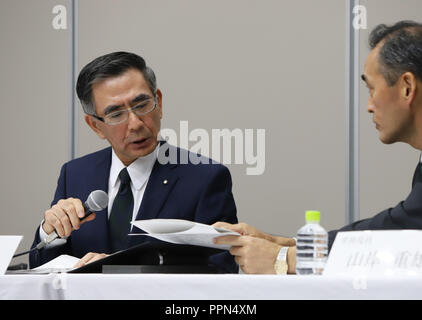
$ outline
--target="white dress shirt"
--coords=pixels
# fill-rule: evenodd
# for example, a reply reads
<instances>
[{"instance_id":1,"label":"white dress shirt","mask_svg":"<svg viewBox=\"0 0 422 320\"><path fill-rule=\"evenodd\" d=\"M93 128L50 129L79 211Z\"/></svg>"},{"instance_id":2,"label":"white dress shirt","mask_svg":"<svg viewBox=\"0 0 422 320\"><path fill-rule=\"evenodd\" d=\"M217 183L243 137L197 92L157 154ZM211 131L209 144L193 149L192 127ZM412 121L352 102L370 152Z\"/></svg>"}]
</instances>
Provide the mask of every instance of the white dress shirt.
<instances>
[{"instance_id":1,"label":"white dress shirt","mask_svg":"<svg viewBox=\"0 0 422 320\"><path fill-rule=\"evenodd\" d=\"M140 207L149 177L151 173L159 152L159 144L153 152L143 157L140 157L128 166L127 170L131 179L131 188L134 200L134 206L132 214L132 222L135 220ZM117 156L113 148L108 187L108 192L109 200L107 210L109 219L111 213L113 202L116 196L120 186L119 172L126 167ZM58 238L46 246L46 248L59 245L66 243L66 238ZM47 235L42 227L44 220L40 224L39 232L40 238L44 239ZM85 201L85 199L81 199L81 201Z\"/></svg>"},{"instance_id":2,"label":"white dress shirt","mask_svg":"<svg viewBox=\"0 0 422 320\"><path fill-rule=\"evenodd\" d=\"M134 206L132 216L132 222L135 221L137 214L141 204L146 186L153 167L158 155L159 145L153 152L143 157L141 157L136 160L127 167L127 170L131 179L131 187L134 200ZM110 171L108 190L109 199L108 208L108 217L110 217L113 201L116 196L120 186L120 181L118 177L121 170L126 167L117 156L113 149L112 154L112 161Z\"/></svg>"}]
</instances>

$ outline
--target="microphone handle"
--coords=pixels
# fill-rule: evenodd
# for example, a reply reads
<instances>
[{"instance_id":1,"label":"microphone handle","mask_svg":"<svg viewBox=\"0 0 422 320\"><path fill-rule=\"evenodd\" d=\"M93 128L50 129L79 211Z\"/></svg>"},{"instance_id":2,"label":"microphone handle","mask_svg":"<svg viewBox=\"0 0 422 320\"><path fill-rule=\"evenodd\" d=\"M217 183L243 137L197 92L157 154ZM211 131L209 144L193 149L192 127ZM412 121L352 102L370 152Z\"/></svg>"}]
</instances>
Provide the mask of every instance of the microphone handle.
<instances>
[{"instance_id":1,"label":"microphone handle","mask_svg":"<svg viewBox=\"0 0 422 320\"><path fill-rule=\"evenodd\" d=\"M81 219L80 217L80 221L81 221L87 217L94 212L89 208L89 207L86 201L83 205L84 210L85 214Z\"/></svg>"},{"instance_id":2,"label":"microphone handle","mask_svg":"<svg viewBox=\"0 0 422 320\"><path fill-rule=\"evenodd\" d=\"M52 242L54 240L58 238L59 238L59 236L56 231L55 229L54 231L45 237L36 247L38 249L40 249L44 247L48 244Z\"/></svg>"}]
</instances>

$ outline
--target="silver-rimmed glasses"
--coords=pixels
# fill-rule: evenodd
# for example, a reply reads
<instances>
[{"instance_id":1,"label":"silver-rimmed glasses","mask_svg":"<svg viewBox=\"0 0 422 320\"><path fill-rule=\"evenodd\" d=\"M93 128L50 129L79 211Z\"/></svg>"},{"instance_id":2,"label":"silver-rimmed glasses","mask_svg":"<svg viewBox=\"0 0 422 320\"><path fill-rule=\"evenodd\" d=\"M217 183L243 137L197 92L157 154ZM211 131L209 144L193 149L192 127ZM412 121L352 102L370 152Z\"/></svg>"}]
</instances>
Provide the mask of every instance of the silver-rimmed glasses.
<instances>
[{"instance_id":1,"label":"silver-rimmed glasses","mask_svg":"<svg viewBox=\"0 0 422 320\"><path fill-rule=\"evenodd\" d=\"M142 116L153 111L157 104L156 98L150 98L141 102L133 107L126 109L114 111L107 114L103 117L98 116L94 114L93 117L107 124L112 125L117 125L122 123L128 120L129 116L129 111L133 111L137 116Z\"/></svg>"}]
</instances>

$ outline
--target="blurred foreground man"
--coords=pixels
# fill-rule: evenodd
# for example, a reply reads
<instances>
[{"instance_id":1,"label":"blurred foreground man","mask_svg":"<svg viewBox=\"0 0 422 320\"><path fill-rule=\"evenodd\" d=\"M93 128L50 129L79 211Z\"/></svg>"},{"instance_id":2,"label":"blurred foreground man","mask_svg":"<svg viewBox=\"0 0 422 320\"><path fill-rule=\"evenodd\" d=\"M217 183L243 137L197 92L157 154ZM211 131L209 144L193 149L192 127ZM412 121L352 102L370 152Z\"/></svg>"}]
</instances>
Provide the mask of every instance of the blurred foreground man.
<instances>
[{"instance_id":1,"label":"blurred foreground man","mask_svg":"<svg viewBox=\"0 0 422 320\"><path fill-rule=\"evenodd\" d=\"M369 44L372 50L367 58L362 79L368 87L370 95L367 108L368 112L372 114L374 123L379 133L379 139L386 144L391 144L397 142L404 142L416 149L422 150L422 25L411 21L401 21L392 26L379 25L370 33ZM281 249L287 247L287 257L288 273L295 273L296 253L295 240L266 234L244 223L232 225L225 223L217 223L216 226L232 229L242 234L242 236L228 236L217 238L215 243L232 245L230 252L245 273L276 273L275 266L278 256ZM422 167L419 161L413 177L411 192L406 200L399 203L396 207L385 210L371 218L359 221L335 231L329 232L329 250L332 245L338 231L394 229L422 229Z\"/></svg>"}]
</instances>

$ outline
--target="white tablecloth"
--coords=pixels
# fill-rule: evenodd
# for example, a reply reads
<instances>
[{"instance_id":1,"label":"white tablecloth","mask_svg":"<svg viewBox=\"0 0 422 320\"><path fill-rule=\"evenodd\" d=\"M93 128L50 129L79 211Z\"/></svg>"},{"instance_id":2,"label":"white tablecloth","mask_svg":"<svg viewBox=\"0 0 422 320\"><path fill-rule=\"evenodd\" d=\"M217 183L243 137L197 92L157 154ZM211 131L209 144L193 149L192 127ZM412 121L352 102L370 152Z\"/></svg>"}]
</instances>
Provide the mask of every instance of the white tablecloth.
<instances>
[{"instance_id":1,"label":"white tablecloth","mask_svg":"<svg viewBox=\"0 0 422 320\"><path fill-rule=\"evenodd\" d=\"M71 300L110 299L169 300L275 300L342 299L422 299L422 277L418 276L385 277L369 277L302 276L292 275L285 276L269 275L246 275L242 274L218 275L156 274L68 274L63 273L43 275L6 275L0 276L0 299L67 299Z\"/></svg>"}]
</instances>

